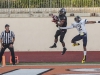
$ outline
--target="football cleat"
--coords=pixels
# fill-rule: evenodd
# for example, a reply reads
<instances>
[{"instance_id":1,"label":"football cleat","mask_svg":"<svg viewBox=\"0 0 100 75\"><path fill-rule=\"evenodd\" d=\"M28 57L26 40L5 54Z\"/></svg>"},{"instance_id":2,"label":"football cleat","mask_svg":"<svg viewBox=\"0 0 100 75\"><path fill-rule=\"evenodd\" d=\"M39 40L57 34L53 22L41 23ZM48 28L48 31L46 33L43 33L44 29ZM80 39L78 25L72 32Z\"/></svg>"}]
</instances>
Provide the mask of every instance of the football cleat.
<instances>
[{"instance_id":1,"label":"football cleat","mask_svg":"<svg viewBox=\"0 0 100 75\"><path fill-rule=\"evenodd\" d=\"M73 46L79 46L81 44L77 43L73 43Z\"/></svg>"},{"instance_id":2,"label":"football cleat","mask_svg":"<svg viewBox=\"0 0 100 75\"><path fill-rule=\"evenodd\" d=\"M63 48L63 50L61 54L64 55L67 49L65 48Z\"/></svg>"},{"instance_id":3,"label":"football cleat","mask_svg":"<svg viewBox=\"0 0 100 75\"><path fill-rule=\"evenodd\" d=\"M54 45L50 46L50 48L56 48L57 47L55 43Z\"/></svg>"},{"instance_id":4,"label":"football cleat","mask_svg":"<svg viewBox=\"0 0 100 75\"><path fill-rule=\"evenodd\" d=\"M82 60L82 63L85 63L86 61L86 56L84 56Z\"/></svg>"}]
</instances>

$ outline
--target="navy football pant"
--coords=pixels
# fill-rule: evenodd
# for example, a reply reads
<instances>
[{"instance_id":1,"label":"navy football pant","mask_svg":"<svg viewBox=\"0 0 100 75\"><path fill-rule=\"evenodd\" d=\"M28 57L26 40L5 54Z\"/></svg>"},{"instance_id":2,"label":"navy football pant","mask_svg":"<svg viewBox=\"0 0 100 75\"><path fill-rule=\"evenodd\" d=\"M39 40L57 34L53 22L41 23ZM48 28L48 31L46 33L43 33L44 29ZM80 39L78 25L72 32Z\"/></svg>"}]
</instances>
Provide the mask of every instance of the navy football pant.
<instances>
[{"instance_id":1,"label":"navy football pant","mask_svg":"<svg viewBox=\"0 0 100 75\"><path fill-rule=\"evenodd\" d=\"M72 39L72 43L76 43L74 42L81 40L82 38L83 42L83 46L86 47L87 45L87 34L81 35L80 34L76 36Z\"/></svg>"}]
</instances>

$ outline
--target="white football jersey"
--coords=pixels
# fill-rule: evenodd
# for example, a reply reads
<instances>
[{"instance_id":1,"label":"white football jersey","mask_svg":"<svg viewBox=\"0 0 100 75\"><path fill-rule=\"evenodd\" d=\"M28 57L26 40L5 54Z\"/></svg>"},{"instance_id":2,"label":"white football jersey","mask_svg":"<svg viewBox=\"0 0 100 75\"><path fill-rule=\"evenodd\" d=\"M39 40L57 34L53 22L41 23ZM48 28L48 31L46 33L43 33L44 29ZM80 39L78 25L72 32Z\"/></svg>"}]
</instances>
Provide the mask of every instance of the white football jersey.
<instances>
[{"instance_id":1,"label":"white football jersey","mask_svg":"<svg viewBox=\"0 0 100 75\"><path fill-rule=\"evenodd\" d=\"M79 23L76 22L72 24L73 28L77 28L77 29L79 33L80 34L87 33L85 26L85 25L87 21L86 19L82 19Z\"/></svg>"}]
</instances>

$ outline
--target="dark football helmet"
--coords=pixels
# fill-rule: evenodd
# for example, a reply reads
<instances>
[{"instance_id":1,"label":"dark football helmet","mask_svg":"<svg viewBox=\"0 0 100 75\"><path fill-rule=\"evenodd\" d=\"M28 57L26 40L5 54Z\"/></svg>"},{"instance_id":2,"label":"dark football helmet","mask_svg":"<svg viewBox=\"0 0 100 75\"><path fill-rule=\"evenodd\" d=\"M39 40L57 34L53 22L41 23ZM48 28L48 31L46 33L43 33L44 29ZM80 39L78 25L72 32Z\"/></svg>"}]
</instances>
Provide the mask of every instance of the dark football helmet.
<instances>
[{"instance_id":1,"label":"dark football helmet","mask_svg":"<svg viewBox=\"0 0 100 75\"><path fill-rule=\"evenodd\" d=\"M65 15L66 14L66 10L63 8L62 7L59 11L59 15Z\"/></svg>"},{"instance_id":2,"label":"dark football helmet","mask_svg":"<svg viewBox=\"0 0 100 75\"><path fill-rule=\"evenodd\" d=\"M75 22L79 23L81 20L80 16L77 16L74 18Z\"/></svg>"}]
</instances>

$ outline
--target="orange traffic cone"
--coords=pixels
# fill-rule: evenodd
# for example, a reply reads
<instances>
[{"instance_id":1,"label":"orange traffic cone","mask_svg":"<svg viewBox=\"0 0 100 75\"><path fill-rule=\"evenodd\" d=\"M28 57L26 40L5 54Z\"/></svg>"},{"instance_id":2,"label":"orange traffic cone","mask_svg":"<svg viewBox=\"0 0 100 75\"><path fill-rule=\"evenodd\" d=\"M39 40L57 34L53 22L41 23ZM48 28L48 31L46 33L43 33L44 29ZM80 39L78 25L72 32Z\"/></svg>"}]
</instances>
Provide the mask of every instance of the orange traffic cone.
<instances>
[{"instance_id":1,"label":"orange traffic cone","mask_svg":"<svg viewBox=\"0 0 100 75\"><path fill-rule=\"evenodd\" d=\"M19 62L18 56L15 56L15 63L18 64ZM10 56L10 64L12 64L12 56Z\"/></svg>"},{"instance_id":2,"label":"orange traffic cone","mask_svg":"<svg viewBox=\"0 0 100 75\"><path fill-rule=\"evenodd\" d=\"M3 54L2 59L2 66L4 67L6 65L5 56Z\"/></svg>"}]
</instances>

